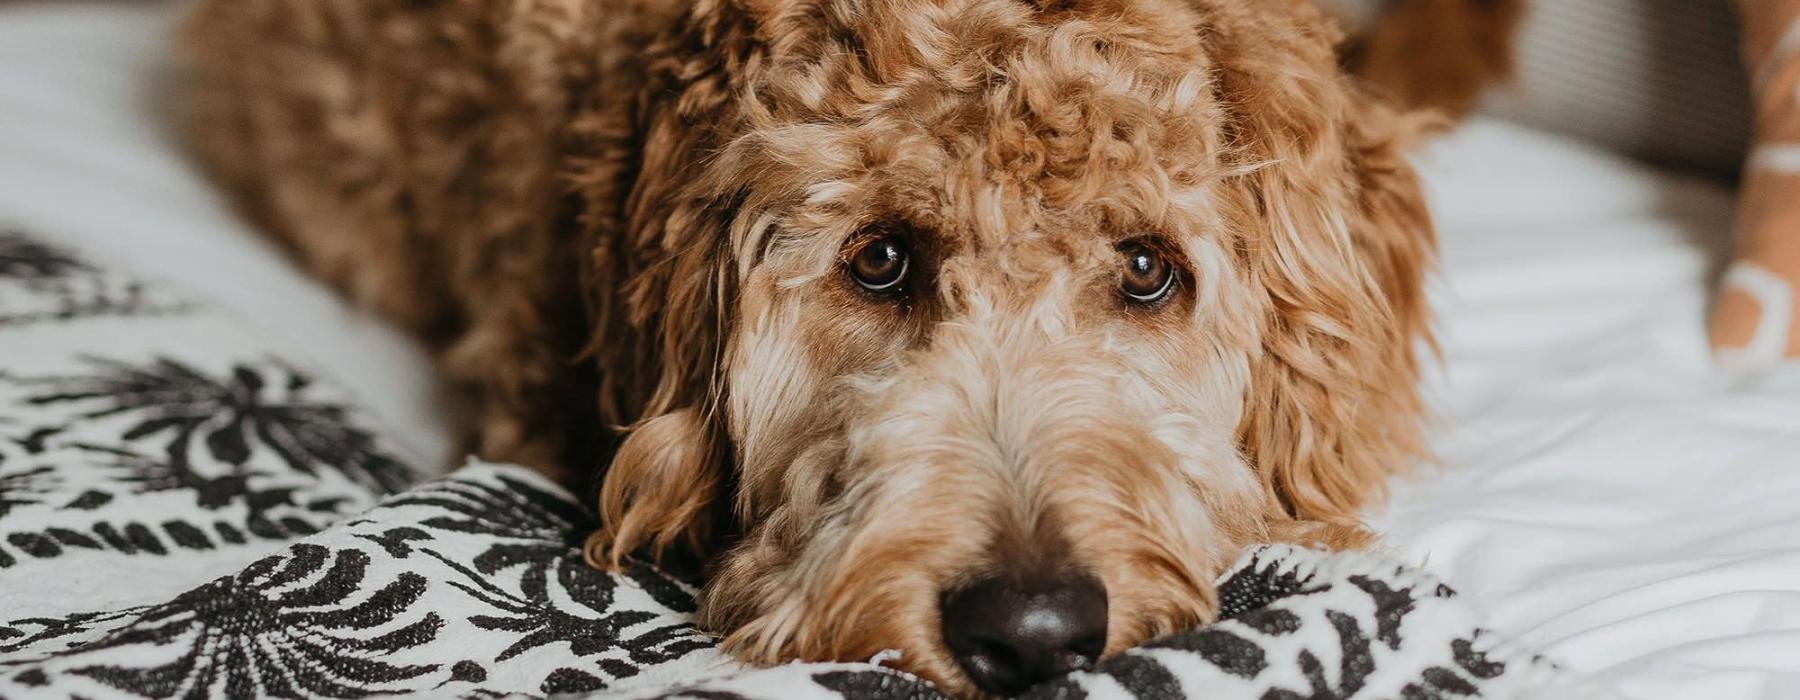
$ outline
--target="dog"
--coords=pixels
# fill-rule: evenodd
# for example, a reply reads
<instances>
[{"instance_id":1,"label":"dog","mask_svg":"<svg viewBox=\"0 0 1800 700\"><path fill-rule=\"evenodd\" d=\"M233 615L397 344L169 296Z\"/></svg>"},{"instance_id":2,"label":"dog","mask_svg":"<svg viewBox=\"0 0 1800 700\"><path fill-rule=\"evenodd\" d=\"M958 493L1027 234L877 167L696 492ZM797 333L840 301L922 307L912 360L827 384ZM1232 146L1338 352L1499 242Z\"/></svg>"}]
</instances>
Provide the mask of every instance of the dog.
<instances>
[{"instance_id":1,"label":"dog","mask_svg":"<svg viewBox=\"0 0 1800 700\"><path fill-rule=\"evenodd\" d=\"M242 208L314 273L431 342L446 373L475 395L471 450L534 466L572 483L597 473L600 528L587 542L591 562L615 568L631 553L703 562L700 621L745 661L858 660L898 648L898 664L960 697L1010 694L1138 643L1213 619L1219 606L1211 583L1248 542L1279 540L1339 548L1369 543L1356 514L1423 453L1424 411L1415 385L1430 327L1421 282L1435 256L1430 216L1404 152L1420 124L1367 90L1338 63L1339 30L1302 0L199 0L181 30L183 113L196 154Z\"/></svg>"},{"instance_id":2,"label":"dog","mask_svg":"<svg viewBox=\"0 0 1800 700\"><path fill-rule=\"evenodd\" d=\"M1411 110L1425 110L1453 121L1470 115L1487 88L1512 81L1518 32L1527 9L1527 0L1318 0L1321 8L1351 34L1341 51L1344 66L1394 105Z\"/></svg>"}]
</instances>

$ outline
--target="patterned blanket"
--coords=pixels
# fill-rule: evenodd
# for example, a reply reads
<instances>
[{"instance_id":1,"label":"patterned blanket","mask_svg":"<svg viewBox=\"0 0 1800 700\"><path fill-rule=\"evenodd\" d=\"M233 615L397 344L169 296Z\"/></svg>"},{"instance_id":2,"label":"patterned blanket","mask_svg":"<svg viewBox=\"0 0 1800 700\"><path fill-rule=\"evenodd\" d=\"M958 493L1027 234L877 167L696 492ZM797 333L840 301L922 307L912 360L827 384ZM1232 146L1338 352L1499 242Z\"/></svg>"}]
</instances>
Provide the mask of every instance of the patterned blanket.
<instances>
[{"instance_id":1,"label":"patterned blanket","mask_svg":"<svg viewBox=\"0 0 1800 700\"><path fill-rule=\"evenodd\" d=\"M412 693L457 697L581 695L634 698L937 698L930 684L881 665L881 661L750 669L729 661L691 620L696 585L640 564L615 577L584 566L578 545L593 525L589 511L557 487L518 467L473 462L444 478L425 481L340 387L274 355L227 318L168 289L119 274L17 232L0 230L0 697L359 697ZM1247 552L1219 584L1224 608L1219 623L1146 645L1031 691L1033 697L1405 698L1599 696L1558 666L1483 629L1477 612L1431 576L1373 557L1267 545Z\"/></svg>"}]
</instances>

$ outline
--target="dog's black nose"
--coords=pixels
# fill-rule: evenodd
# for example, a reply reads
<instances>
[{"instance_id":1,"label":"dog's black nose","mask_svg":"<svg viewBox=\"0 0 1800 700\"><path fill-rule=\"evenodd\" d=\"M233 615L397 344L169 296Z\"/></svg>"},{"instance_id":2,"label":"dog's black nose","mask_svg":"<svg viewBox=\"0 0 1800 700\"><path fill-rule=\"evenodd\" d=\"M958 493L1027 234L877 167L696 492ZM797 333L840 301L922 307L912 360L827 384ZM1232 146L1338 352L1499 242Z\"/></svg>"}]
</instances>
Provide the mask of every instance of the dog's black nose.
<instances>
[{"instance_id":1,"label":"dog's black nose","mask_svg":"<svg viewBox=\"0 0 1800 700\"><path fill-rule=\"evenodd\" d=\"M997 578L983 580L944 595L941 612L946 645L975 684L989 693L1015 695L1042 681L1090 665L1101 654L1106 640L1108 603L1104 586L1091 576L1075 575L1044 581L1015 582Z\"/></svg>"}]
</instances>

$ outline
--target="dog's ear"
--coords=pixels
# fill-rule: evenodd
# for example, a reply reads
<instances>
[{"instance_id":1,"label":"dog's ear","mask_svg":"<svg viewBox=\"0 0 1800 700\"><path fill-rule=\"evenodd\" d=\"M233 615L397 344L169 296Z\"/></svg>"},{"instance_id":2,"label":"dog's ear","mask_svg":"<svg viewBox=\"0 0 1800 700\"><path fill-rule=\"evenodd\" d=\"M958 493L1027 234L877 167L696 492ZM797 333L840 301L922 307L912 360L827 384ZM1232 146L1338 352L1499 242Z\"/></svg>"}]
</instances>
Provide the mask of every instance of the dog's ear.
<instances>
[{"instance_id":1,"label":"dog's ear","mask_svg":"<svg viewBox=\"0 0 1800 700\"><path fill-rule=\"evenodd\" d=\"M599 494L601 529L589 537L585 550L590 563L607 568L618 568L626 556L643 549L660 555L671 552L698 553L705 552L716 534L721 477L704 417L696 409L681 409L645 420L630 429L614 454Z\"/></svg>"},{"instance_id":2,"label":"dog's ear","mask_svg":"<svg viewBox=\"0 0 1800 700\"><path fill-rule=\"evenodd\" d=\"M586 351L599 365L599 414L605 425L630 426L601 477L600 513L604 528L588 541L589 559L605 566L646 545L659 557L675 546L681 554L705 557L728 526L724 490L729 482L728 450L722 447L723 391L719 364L734 302L730 231L738 195L706 176L707 164L732 138L741 120L739 96L762 64L750 22L733 3L701 3L665 16L677 3L641 3L640 12L622 12L605 43L616 48L602 55L590 104L572 126L574 168L570 174L589 257L582 270L593 334Z\"/></svg>"},{"instance_id":3,"label":"dog's ear","mask_svg":"<svg viewBox=\"0 0 1800 700\"><path fill-rule=\"evenodd\" d=\"M1333 63L1334 30L1302 7L1297 15L1252 8L1218 18L1220 99L1230 107L1227 138L1241 175L1232 178L1242 207L1244 262L1267 296L1262 313L1260 355L1255 359L1238 438L1260 474L1269 497L1296 519L1354 523L1358 508L1382 495L1387 475L1409 467L1423 451L1416 347L1430 345L1423 276L1434 258L1433 232L1422 194L1402 151L1420 125L1360 93Z\"/></svg>"}]
</instances>

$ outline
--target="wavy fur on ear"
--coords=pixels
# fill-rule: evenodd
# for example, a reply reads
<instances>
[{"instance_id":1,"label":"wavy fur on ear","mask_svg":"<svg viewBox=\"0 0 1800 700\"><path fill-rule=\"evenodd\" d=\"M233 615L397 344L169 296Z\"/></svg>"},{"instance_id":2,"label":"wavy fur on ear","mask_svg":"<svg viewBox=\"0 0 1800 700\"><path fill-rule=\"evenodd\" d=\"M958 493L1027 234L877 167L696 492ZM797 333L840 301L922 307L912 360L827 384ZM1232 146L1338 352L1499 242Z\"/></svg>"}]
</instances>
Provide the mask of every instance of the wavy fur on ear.
<instances>
[{"instance_id":1,"label":"wavy fur on ear","mask_svg":"<svg viewBox=\"0 0 1800 700\"><path fill-rule=\"evenodd\" d=\"M670 547L682 547L684 555L705 556L722 526L711 518L718 485L726 482L728 451L722 448L720 356L731 322L733 268L729 236L737 192L699 176L700 164L728 142L738 117L739 93L756 68L751 27L732 3L702 2L675 16L629 11L608 63L603 59L593 103L575 122L574 132L586 141L571 174L583 207L582 231L590 254L582 274L593 316L588 351L600 368L600 415L609 425L635 424L602 479L600 513L604 528L589 541L590 560L614 565L633 550L648 544L659 557Z\"/></svg>"},{"instance_id":2,"label":"wavy fur on ear","mask_svg":"<svg viewBox=\"0 0 1800 700\"><path fill-rule=\"evenodd\" d=\"M624 558L643 548L659 556L683 547L688 552L704 552L715 530L715 507L722 484L705 419L697 409L687 408L650 418L631 428L612 459L598 499L602 527L588 538L584 554L591 565L614 570L622 565Z\"/></svg>"},{"instance_id":3,"label":"wavy fur on ear","mask_svg":"<svg viewBox=\"0 0 1800 700\"><path fill-rule=\"evenodd\" d=\"M1239 436L1250 462L1259 469L1268 494L1296 519L1354 524L1358 508L1382 496L1386 476L1411 466L1422 454L1422 406L1415 387L1419 368L1414 347L1430 340L1422 277L1434 258L1434 237L1425 202L1402 149L1423 123L1405 119L1367 96L1322 82L1337 37L1317 15L1281 13L1251 4L1241 11L1218 14L1221 101L1233 106L1230 136L1236 157L1250 172L1237 180L1250 224L1264 230L1245 239L1243 253L1267 294L1261 356L1255 361ZM1299 21L1292 31L1269 32L1266 27Z\"/></svg>"}]
</instances>

